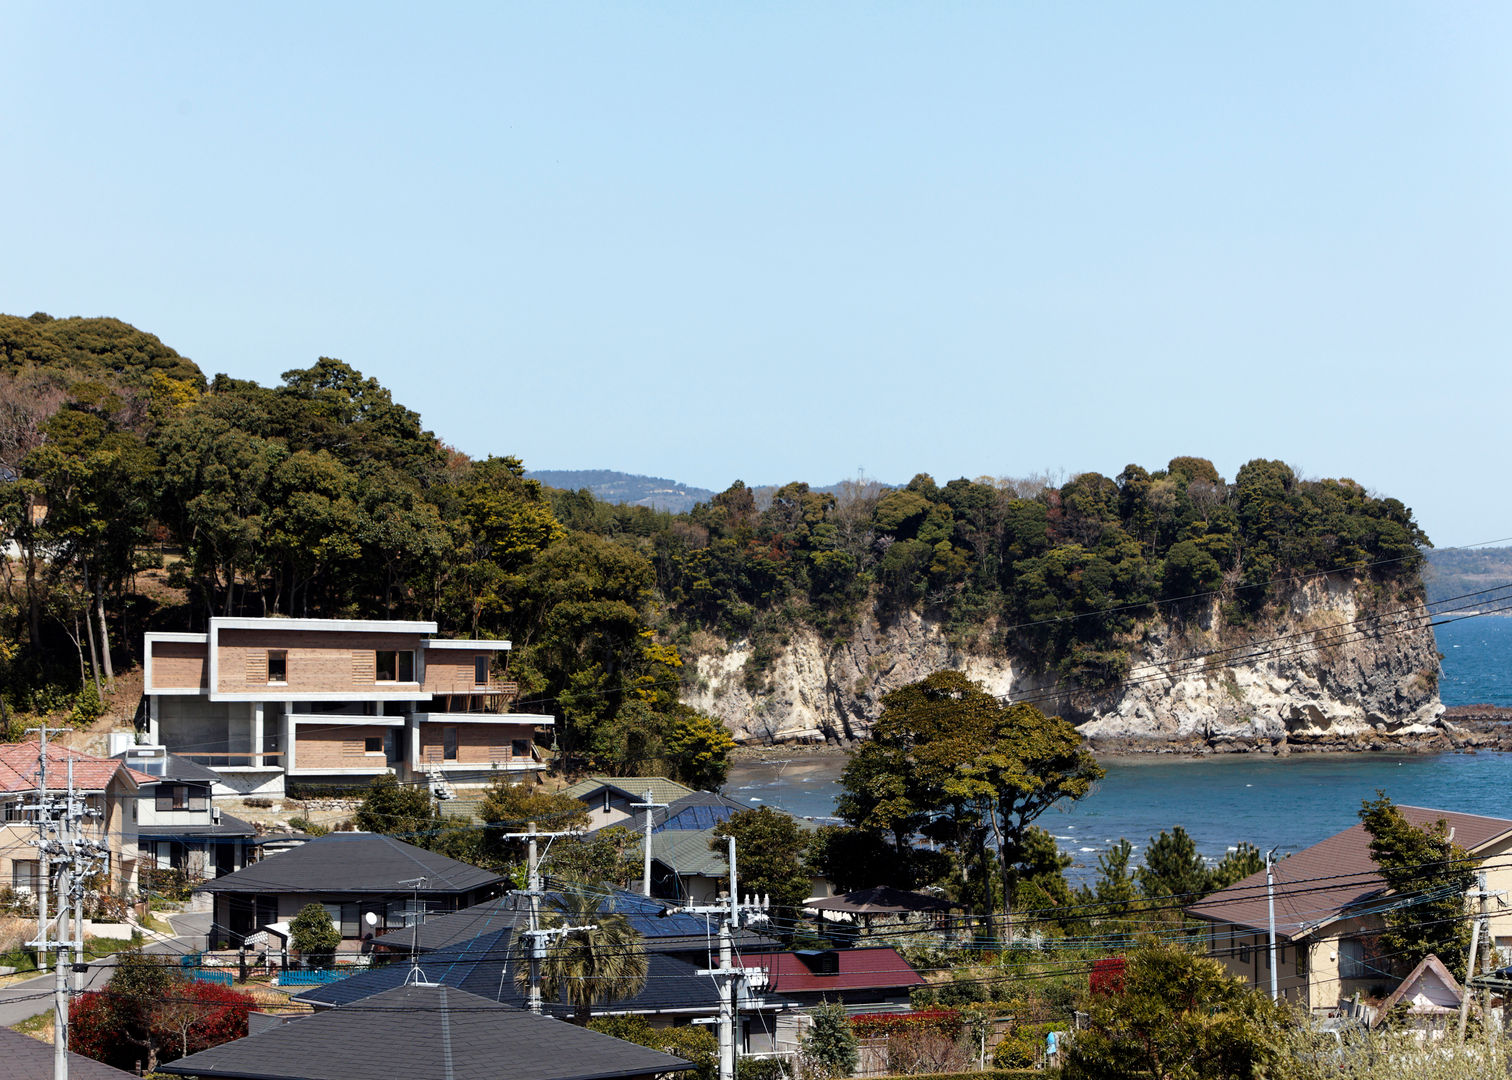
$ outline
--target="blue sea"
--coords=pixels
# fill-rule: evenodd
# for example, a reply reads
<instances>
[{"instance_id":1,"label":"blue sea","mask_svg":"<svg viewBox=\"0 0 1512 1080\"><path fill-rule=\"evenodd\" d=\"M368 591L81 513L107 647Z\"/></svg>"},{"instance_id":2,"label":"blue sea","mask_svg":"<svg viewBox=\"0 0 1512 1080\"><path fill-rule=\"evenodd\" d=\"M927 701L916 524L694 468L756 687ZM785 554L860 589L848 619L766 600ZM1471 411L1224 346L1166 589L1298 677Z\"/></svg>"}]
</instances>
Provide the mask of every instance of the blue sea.
<instances>
[{"instance_id":1,"label":"blue sea","mask_svg":"<svg viewBox=\"0 0 1512 1080\"><path fill-rule=\"evenodd\" d=\"M1040 821L1077 863L1068 876L1081 881L1095 874L1097 855L1124 837L1141 849L1162 830L1181 824L1205 856L1215 860L1240 841L1291 853L1354 824L1361 801L1382 790L1396 802L1495 816L1512 816L1506 790L1512 775L1512 754L1483 752L1428 755L1362 754L1295 755L1284 758L1247 754L1195 759L1144 756L1104 759L1108 774L1094 792L1068 810L1048 812ZM1441 698L1446 705L1488 704L1512 707L1512 618L1480 617L1446 624L1435 629L1442 660ZM775 749L769 762L741 762L732 770L725 792L752 807L767 803L801 816L824 819L833 815L843 757L785 758Z\"/></svg>"}]
</instances>

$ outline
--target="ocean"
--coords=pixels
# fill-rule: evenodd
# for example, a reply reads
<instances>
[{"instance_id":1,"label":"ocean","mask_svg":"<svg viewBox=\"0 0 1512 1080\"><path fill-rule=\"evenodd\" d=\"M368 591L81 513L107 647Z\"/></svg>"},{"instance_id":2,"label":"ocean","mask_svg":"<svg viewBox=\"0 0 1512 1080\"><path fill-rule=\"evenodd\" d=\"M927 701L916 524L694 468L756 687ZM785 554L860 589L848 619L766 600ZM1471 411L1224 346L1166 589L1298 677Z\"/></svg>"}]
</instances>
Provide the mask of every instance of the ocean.
<instances>
[{"instance_id":1,"label":"ocean","mask_svg":"<svg viewBox=\"0 0 1512 1080\"><path fill-rule=\"evenodd\" d=\"M1089 796L1066 810L1052 810L1039 820L1075 862L1067 877L1078 882L1095 877L1097 856L1121 838L1128 838L1139 852L1159 832L1181 824L1207 858L1216 860L1240 841L1291 853L1353 825L1361 803L1382 790L1396 802L1492 816L1512 816L1505 791L1512 772L1512 754L1482 752L1427 755L1363 754L1294 755L1284 758L1247 754L1195 759L1143 756L1104 759L1108 775ZM1442 660L1441 698L1446 705L1488 704L1512 707L1512 618L1482 617L1445 624L1435 629ZM766 762L744 761L733 767L724 791L732 798L752 806L770 804L800 816L824 821L833 815L844 758L835 756L785 758L777 747Z\"/></svg>"}]
</instances>

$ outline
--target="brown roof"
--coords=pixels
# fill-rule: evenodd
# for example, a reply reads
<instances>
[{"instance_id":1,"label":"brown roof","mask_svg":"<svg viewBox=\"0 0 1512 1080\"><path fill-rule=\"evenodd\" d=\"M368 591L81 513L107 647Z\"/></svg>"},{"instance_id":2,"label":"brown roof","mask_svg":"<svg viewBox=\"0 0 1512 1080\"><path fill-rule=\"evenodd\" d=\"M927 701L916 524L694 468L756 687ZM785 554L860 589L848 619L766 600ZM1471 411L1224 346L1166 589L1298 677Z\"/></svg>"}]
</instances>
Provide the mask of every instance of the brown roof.
<instances>
[{"instance_id":1,"label":"brown roof","mask_svg":"<svg viewBox=\"0 0 1512 1080\"><path fill-rule=\"evenodd\" d=\"M1386 889L1369 854L1370 839L1361 823L1274 864L1276 935L1295 940L1346 914L1348 909ZM1266 876L1262 870L1185 908L1189 914L1202 919L1256 929L1268 927ZM1512 820L1408 806L1397 806L1405 818L1415 826L1424 827L1443 819L1452 830L1454 841L1473 855L1512 832Z\"/></svg>"},{"instance_id":2,"label":"brown roof","mask_svg":"<svg viewBox=\"0 0 1512 1080\"><path fill-rule=\"evenodd\" d=\"M132 787L157 782L157 778L126 767L120 760L96 756L49 743L47 748L49 789L64 790L68 781L68 762L73 761L73 782L76 789L82 791L104 791L119 772L132 779ZM39 742L28 742L0 744L0 792L28 792L40 788Z\"/></svg>"},{"instance_id":3,"label":"brown roof","mask_svg":"<svg viewBox=\"0 0 1512 1080\"><path fill-rule=\"evenodd\" d=\"M1419 1013L1443 1013L1456 1010L1463 992L1461 986L1435 954L1429 953L1380 1005L1376 1014L1376 1023L1382 1023L1387 1019L1392 1010L1408 993L1431 974L1440 982L1443 992L1442 996L1448 996L1455 1002L1455 1006L1433 1004L1415 1007L1412 1011Z\"/></svg>"}]
</instances>

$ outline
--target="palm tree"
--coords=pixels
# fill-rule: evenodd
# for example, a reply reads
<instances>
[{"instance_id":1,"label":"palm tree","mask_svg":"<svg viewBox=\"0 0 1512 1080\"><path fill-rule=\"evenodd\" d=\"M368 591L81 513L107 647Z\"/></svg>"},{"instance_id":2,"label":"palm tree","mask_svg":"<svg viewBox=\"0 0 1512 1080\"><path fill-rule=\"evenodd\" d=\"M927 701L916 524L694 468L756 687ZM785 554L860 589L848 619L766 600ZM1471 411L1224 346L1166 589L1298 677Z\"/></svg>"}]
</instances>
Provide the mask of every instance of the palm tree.
<instances>
[{"instance_id":1,"label":"palm tree","mask_svg":"<svg viewBox=\"0 0 1512 1080\"><path fill-rule=\"evenodd\" d=\"M551 897L542 923L548 928L594 926L593 930L577 931L553 939L541 964L542 994L547 1000L565 1001L574 1008L574 1023L586 1027L594 1005L600 1002L624 1000L639 993L646 983L647 961L641 937L621 914L615 913L613 898L594 894L579 885L569 885ZM516 964L516 982L523 988L528 987L529 971L527 963Z\"/></svg>"}]
</instances>

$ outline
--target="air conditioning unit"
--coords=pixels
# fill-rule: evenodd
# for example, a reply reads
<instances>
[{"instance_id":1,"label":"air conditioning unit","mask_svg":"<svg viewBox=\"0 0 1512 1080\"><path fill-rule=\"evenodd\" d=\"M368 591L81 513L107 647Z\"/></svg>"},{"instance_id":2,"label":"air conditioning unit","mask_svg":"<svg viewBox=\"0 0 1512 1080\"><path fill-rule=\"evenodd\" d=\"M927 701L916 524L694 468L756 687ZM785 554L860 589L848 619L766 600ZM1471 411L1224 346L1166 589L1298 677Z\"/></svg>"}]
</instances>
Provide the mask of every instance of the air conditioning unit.
<instances>
[{"instance_id":1,"label":"air conditioning unit","mask_svg":"<svg viewBox=\"0 0 1512 1080\"><path fill-rule=\"evenodd\" d=\"M221 820L221 811L219 807L212 807L211 811L212 823L219 824Z\"/></svg>"}]
</instances>

